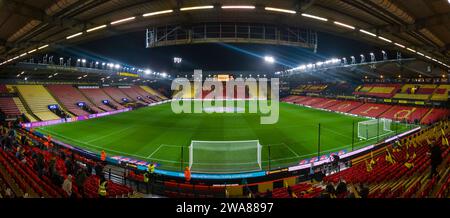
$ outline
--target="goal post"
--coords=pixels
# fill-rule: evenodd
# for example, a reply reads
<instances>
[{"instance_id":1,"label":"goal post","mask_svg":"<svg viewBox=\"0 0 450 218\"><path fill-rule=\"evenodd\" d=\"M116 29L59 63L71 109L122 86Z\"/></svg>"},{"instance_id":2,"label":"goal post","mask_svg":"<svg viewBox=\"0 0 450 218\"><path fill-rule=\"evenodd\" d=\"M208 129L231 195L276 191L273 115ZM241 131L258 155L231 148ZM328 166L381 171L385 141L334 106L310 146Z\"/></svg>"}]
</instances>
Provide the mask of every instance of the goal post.
<instances>
[{"instance_id":1,"label":"goal post","mask_svg":"<svg viewBox=\"0 0 450 218\"><path fill-rule=\"evenodd\" d=\"M192 172L215 173L232 173L258 171L262 169L261 151L262 147L258 140L247 140L245 141L191 141L189 148L189 167Z\"/></svg>"},{"instance_id":2,"label":"goal post","mask_svg":"<svg viewBox=\"0 0 450 218\"><path fill-rule=\"evenodd\" d=\"M362 139L367 140L371 139L380 135L383 135L387 133L392 132L391 127L392 120L382 118L380 119L375 119L364 121L358 122L358 138Z\"/></svg>"}]
</instances>

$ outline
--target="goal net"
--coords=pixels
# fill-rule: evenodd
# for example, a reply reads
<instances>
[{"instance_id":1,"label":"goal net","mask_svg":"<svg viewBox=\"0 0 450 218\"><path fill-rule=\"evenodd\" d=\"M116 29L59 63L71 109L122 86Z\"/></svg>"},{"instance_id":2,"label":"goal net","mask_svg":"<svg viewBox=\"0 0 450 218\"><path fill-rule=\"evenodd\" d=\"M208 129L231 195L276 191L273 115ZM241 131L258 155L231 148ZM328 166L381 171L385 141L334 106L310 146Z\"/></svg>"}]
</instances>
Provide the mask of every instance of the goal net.
<instances>
[{"instance_id":1,"label":"goal net","mask_svg":"<svg viewBox=\"0 0 450 218\"><path fill-rule=\"evenodd\" d=\"M248 141L192 141L189 150L189 166L192 172L215 173L233 173L255 171L261 170L261 146L258 140L250 140Z\"/></svg>"},{"instance_id":2,"label":"goal net","mask_svg":"<svg viewBox=\"0 0 450 218\"><path fill-rule=\"evenodd\" d=\"M391 123L392 121L388 119L371 119L373 120L361 121L363 122L358 122L358 137L361 139L368 140L374 138L378 136L384 135L387 133L392 132L391 127Z\"/></svg>"}]
</instances>

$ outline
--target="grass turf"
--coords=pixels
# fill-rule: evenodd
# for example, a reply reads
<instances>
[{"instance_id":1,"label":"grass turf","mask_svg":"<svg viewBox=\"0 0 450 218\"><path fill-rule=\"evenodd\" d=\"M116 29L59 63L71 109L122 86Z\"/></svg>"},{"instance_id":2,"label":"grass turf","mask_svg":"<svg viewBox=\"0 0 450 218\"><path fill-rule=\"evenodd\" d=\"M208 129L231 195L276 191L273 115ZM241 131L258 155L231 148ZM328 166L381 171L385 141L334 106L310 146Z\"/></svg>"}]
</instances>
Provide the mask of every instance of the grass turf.
<instances>
[{"instance_id":1,"label":"grass turf","mask_svg":"<svg viewBox=\"0 0 450 218\"><path fill-rule=\"evenodd\" d=\"M94 152L106 151L108 155L115 155L131 157L138 159L157 162L161 169L180 170L189 163L189 146L192 140L212 141L258 140L262 146L261 157L263 169L268 169L270 160L270 169L297 164L299 160L317 155L318 133L318 124L321 123L321 154L333 152L345 149L351 151L353 120L355 124L355 148L359 148L372 143L376 142L377 138L360 141L357 136L357 122L368 119L318 110L280 102L280 108L279 121L274 125L260 125L260 115L247 113L191 114L176 114L172 112L170 103L144 108L129 112L88 120L43 127L37 129L40 133L49 134L54 138L75 146L81 147ZM233 155L229 155L231 164L204 166L202 167L211 172L235 172L251 170L238 162L256 161L256 157L249 159L237 152ZM221 152L213 152L201 156L202 161L212 162ZM393 125L397 130L389 134L385 134L378 139L406 130L407 126Z\"/></svg>"}]
</instances>

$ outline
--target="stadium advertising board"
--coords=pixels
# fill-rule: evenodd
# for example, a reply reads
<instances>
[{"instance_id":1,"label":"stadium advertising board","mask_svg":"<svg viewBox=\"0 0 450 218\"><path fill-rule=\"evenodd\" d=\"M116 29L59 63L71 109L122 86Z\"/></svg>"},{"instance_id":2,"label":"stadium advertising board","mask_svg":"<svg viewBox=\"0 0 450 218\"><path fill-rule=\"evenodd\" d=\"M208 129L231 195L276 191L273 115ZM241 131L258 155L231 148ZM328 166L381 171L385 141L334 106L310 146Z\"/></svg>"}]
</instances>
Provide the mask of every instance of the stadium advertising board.
<instances>
[{"instance_id":1,"label":"stadium advertising board","mask_svg":"<svg viewBox=\"0 0 450 218\"><path fill-rule=\"evenodd\" d=\"M226 82L230 80L230 76L225 74L221 74L217 75L217 80L219 81Z\"/></svg>"},{"instance_id":2,"label":"stadium advertising board","mask_svg":"<svg viewBox=\"0 0 450 218\"><path fill-rule=\"evenodd\" d=\"M117 75L125 77L131 77L138 78L139 76L138 74L126 72L118 72Z\"/></svg>"},{"instance_id":3,"label":"stadium advertising board","mask_svg":"<svg viewBox=\"0 0 450 218\"><path fill-rule=\"evenodd\" d=\"M24 128L33 128L46 126L59 124L63 123L79 121L99 117L115 114L125 112L132 110L133 109L127 108L125 109L117 110L115 111L107 112L96 114L92 114L88 116L81 116L70 118L65 118L53 120L45 121L32 122L28 123L23 123L22 126Z\"/></svg>"}]
</instances>

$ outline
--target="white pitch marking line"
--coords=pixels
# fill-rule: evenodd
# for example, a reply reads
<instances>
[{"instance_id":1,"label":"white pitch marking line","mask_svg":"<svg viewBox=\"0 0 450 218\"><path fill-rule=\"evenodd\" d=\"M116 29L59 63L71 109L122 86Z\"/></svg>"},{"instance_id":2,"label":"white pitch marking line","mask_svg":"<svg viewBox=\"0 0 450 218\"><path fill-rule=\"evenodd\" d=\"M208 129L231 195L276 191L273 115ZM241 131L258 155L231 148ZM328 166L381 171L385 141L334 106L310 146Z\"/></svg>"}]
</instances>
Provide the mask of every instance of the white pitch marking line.
<instances>
[{"instance_id":1,"label":"white pitch marking line","mask_svg":"<svg viewBox=\"0 0 450 218\"><path fill-rule=\"evenodd\" d=\"M287 148L288 148L290 152L294 154L296 157L300 157L301 156L297 154L291 147L284 143L279 143L275 144L270 144L271 146L282 145Z\"/></svg>"},{"instance_id":2,"label":"white pitch marking line","mask_svg":"<svg viewBox=\"0 0 450 218\"><path fill-rule=\"evenodd\" d=\"M136 126L129 126L131 127L124 128L110 133L94 139L87 141L86 142L88 143L96 141L110 136L115 134L123 132Z\"/></svg>"},{"instance_id":3,"label":"white pitch marking line","mask_svg":"<svg viewBox=\"0 0 450 218\"><path fill-rule=\"evenodd\" d=\"M166 145L160 145L158 148L149 155L148 154L147 159L149 159L158 151L160 151L158 150Z\"/></svg>"}]
</instances>

